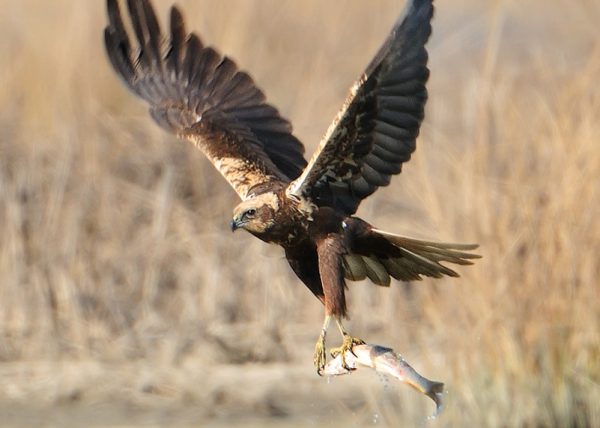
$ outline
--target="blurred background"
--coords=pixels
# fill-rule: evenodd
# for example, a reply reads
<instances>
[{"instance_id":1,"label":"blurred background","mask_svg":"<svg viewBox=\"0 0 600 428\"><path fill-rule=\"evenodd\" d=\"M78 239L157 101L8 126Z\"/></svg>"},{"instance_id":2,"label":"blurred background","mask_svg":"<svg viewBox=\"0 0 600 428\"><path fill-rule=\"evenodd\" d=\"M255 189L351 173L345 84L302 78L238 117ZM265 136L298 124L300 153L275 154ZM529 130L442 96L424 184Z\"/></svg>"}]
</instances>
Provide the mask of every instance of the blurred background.
<instances>
[{"instance_id":1,"label":"blurred background","mask_svg":"<svg viewBox=\"0 0 600 428\"><path fill-rule=\"evenodd\" d=\"M110 69L103 49L104 1L0 0L0 351L0 425L13 426L382 426L600 426L600 83L600 0L509 1L438 0L433 35L429 44L431 76L427 113L415 156L388 188L382 189L362 205L358 214L383 229L419 238L479 243L482 257L474 266L460 268L461 278L392 285L388 290L365 283L350 283L350 332L364 339L396 348L423 375L447 383L447 409L437 420L425 422L434 405L410 388L366 370L330 382L316 375L311 358L322 319L322 306L290 271L281 251L242 233L230 234L228 224L237 196L197 150L160 130ZM248 70L285 117L289 118L310 155L345 98L349 87L370 60L405 5L401 0L376 1L178 0L189 28ZM154 0L157 12L165 24L171 0ZM332 333L330 347L340 340Z\"/></svg>"}]
</instances>

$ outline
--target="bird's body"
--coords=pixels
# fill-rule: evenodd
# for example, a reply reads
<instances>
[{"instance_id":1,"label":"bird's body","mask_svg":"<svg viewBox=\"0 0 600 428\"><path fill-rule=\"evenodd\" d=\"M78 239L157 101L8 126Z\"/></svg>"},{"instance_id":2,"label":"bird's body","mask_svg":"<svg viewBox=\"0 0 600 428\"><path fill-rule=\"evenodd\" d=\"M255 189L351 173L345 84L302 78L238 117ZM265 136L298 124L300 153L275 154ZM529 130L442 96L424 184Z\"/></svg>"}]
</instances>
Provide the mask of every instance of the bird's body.
<instances>
[{"instance_id":1,"label":"bird's body","mask_svg":"<svg viewBox=\"0 0 600 428\"><path fill-rule=\"evenodd\" d=\"M426 84L429 74L425 45L431 32L432 0L412 0L375 57L351 89L349 97L309 162L304 159L304 147L292 134L290 125L265 99L248 74L240 71L230 59L203 45L198 37L185 31L182 15L176 7L171 10L169 39L164 38L149 0L128 0L127 4L138 46L134 51L116 0L107 0L109 24L105 31L107 52L115 69L132 91L149 103L151 115L162 127L191 142L203 152L243 200L234 210L231 230L244 229L263 241L281 246L292 269L300 279L325 306L325 320L315 353L315 364L320 372L325 363L325 336L331 319L335 319L344 337L344 344L334 352L342 354L360 341L347 334L340 321L347 315L346 280L369 279L377 285L388 286L392 277L399 280L417 280L423 277L459 276L440 262L471 265L470 259L479 257L469 252L476 245L448 244L410 239L378 230L355 215L361 201L382 186L386 186L414 151L427 97Z\"/></svg>"}]
</instances>

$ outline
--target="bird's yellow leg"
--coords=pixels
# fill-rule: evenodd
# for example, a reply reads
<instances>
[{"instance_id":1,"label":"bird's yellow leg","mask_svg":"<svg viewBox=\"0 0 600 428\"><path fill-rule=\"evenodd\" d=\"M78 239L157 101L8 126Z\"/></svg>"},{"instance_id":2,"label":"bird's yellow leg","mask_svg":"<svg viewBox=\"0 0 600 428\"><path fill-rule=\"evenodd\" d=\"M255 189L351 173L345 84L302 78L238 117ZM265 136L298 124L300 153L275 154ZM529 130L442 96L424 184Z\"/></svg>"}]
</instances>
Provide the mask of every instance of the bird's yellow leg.
<instances>
[{"instance_id":1,"label":"bird's yellow leg","mask_svg":"<svg viewBox=\"0 0 600 428\"><path fill-rule=\"evenodd\" d=\"M324 321L321 333L315 347L314 360L314 364L317 369L317 373L322 376L322 370L324 369L326 362L325 340L327 332L332 316L330 315L326 315Z\"/></svg>"},{"instance_id":2,"label":"bird's yellow leg","mask_svg":"<svg viewBox=\"0 0 600 428\"><path fill-rule=\"evenodd\" d=\"M337 348L330 349L330 352L333 358L334 358L341 354L342 358L342 364L345 369L350 370L351 368L347 365L345 357L347 351L352 352L352 348L356 345L360 345L365 343L362 339L356 338L349 335L343 326L341 322L340 318L336 317L335 319L339 330L343 337L343 341L341 346Z\"/></svg>"}]
</instances>

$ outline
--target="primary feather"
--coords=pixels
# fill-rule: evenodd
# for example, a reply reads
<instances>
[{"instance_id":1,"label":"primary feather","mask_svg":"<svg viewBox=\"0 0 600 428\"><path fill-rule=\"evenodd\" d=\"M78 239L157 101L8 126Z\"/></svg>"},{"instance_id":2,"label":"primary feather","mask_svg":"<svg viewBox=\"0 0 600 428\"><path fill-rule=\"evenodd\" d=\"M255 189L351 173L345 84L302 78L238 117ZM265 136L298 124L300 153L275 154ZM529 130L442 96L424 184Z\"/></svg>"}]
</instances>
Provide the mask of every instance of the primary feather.
<instances>
[{"instance_id":1,"label":"primary feather","mask_svg":"<svg viewBox=\"0 0 600 428\"><path fill-rule=\"evenodd\" d=\"M290 123L281 117L276 109L265 102L265 96L247 73L240 71L232 60L219 54L212 47L205 47L197 36L186 32L182 15L176 7L171 8L169 39L165 40L154 12L148 0L129 0L127 4L135 37L135 42L127 33L117 0L107 0L109 23L105 30L105 43L109 57L115 69L131 90L150 104L151 117L164 128L195 143L206 155L243 199L247 198L255 186L275 181L286 183L298 177L306 164L303 145L292 135Z\"/></svg>"},{"instance_id":2,"label":"primary feather","mask_svg":"<svg viewBox=\"0 0 600 428\"><path fill-rule=\"evenodd\" d=\"M405 13L399 20L375 57L352 88L346 102L326 134L302 175L289 186L288 190L290 194L310 199L319 206L331 206L349 215L354 214L362 200L372 194L379 187L388 185L392 175L400 173L402 164L408 161L416 147L415 143L424 114L427 92L425 85L429 75L427 64L428 57L425 45L431 33L432 4L430 0L413 0L407 5Z\"/></svg>"}]
</instances>

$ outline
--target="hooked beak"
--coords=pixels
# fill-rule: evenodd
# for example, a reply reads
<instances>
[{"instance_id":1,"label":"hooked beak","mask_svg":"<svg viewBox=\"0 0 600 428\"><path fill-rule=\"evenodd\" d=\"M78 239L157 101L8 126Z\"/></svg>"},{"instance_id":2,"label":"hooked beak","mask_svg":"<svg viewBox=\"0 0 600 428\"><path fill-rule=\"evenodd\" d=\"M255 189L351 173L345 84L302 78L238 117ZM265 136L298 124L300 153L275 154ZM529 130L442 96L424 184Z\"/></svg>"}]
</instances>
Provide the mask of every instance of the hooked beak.
<instances>
[{"instance_id":1,"label":"hooked beak","mask_svg":"<svg viewBox=\"0 0 600 428\"><path fill-rule=\"evenodd\" d=\"M239 222L234 219L233 219L230 224L231 228L231 231L234 232L242 225Z\"/></svg>"}]
</instances>

